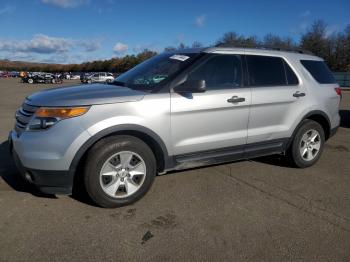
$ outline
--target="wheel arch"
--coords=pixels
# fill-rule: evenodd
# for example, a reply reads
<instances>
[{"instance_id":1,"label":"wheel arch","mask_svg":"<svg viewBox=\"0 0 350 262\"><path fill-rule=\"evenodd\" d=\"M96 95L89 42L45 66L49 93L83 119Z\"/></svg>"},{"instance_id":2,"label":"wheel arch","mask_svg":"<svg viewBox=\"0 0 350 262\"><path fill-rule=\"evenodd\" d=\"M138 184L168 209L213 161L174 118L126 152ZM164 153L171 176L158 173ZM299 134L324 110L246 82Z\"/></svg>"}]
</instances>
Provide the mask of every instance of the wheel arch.
<instances>
[{"instance_id":1,"label":"wheel arch","mask_svg":"<svg viewBox=\"0 0 350 262\"><path fill-rule=\"evenodd\" d=\"M140 139L146 143L150 147L154 154L156 158L157 162L157 168L159 172L164 171L169 164L169 158L168 151L162 139L155 133L151 130L142 126L130 124L124 124L126 125L121 125L110 127L99 132L94 135L85 142L79 149L75 155L70 165L70 170L75 172L81 165L84 160L86 155L91 148L99 141L104 138L115 135L128 135L136 137Z\"/></svg>"},{"instance_id":2,"label":"wheel arch","mask_svg":"<svg viewBox=\"0 0 350 262\"><path fill-rule=\"evenodd\" d=\"M329 118L325 112L318 110L313 110L304 115L294 130L292 135L291 138L288 143L286 149L288 149L292 142L294 138L296 133L302 124L305 119L309 119L314 121L320 124L322 127L325 133L325 140L326 140L330 137L331 133L331 123L329 119Z\"/></svg>"},{"instance_id":3,"label":"wheel arch","mask_svg":"<svg viewBox=\"0 0 350 262\"><path fill-rule=\"evenodd\" d=\"M145 127L139 125L129 124L122 124L124 125L113 126L105 129L97 133L87 140L79 149L75 155L70 165L69 169L75 173L81 168L84 161L88 152L97 142L104 138L115 135L128 135L136 137L140 139L148 145L151 149L156 159L157 163L157 168L158 172L163 172L167 167L171 165L171 159L169 156L168 151L163 140L153 131Z\"/></svg>"},{"instance_id":4,"label":"wheel arch","mask_svg":"<svg viewBox=\"0 0 350 262\"><path fill-rule=\"evenodd\" d=\"M325 133L325 140L326 140L330 137L331 127L331 123L329 118L325 112L317 110L313 111L312 111L305 115L302 120L307 119L309 119L319 123L322 126Z\"/></svg>"}]
</instances>

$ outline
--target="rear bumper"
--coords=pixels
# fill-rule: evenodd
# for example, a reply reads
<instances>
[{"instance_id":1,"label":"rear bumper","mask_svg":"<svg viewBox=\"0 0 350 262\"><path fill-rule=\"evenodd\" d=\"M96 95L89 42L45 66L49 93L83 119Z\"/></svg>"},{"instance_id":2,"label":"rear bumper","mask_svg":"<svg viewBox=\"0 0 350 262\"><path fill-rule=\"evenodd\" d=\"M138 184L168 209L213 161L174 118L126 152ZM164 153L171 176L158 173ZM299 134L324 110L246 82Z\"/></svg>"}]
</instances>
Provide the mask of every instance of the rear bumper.
<instances>
[{"instance_id":1,"label":"rear bumper","mask_svg":"<svg viewBox=\"0 0 350 262\"><path fill-rule=\"evenodd\" d=\"M10 152L19 171L23 179L34 185L42 192L48 194L61 194L68 195L72 194L74 174L74 170L64 171L60 171L40 170L28 168L23 165L16 151L13 146L12 137L11 139L11 132L8 140L9 142Z\"/></svg>"}]
</instances>

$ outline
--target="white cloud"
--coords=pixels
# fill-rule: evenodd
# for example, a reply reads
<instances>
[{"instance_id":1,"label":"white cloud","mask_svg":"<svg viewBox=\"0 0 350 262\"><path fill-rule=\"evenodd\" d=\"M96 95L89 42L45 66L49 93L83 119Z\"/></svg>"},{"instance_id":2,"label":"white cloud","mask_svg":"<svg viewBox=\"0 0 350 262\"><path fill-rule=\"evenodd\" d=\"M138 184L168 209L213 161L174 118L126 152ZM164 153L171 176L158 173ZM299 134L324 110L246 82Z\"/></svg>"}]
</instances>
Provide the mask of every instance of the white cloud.
<instances>
[{"instance_id":1,"label":"white cloud","mask_svg":"<svg viewBox=\"0 0 350 262\"><path fill-rule=\"evenodd\" d=\"M103 39L74 39L49 36L42 34L36 34L31 39L23 40L5 39L0 37L0 59L6 59L20 61L45 62L56 63L80 63L85 61L89 61L97 59L97 53L92 52L100 48Z\"/></svg>"},{"instance_id":2,"label":"white cloud","mask_svg":"<svg viewBox=\"0 0 350 262\"><path fill-rule=\"evenodd\" d=\"M86 3L87 3L87 0L40 0L45 4L49 4L57 6L63 8L74 8Z\"/></svg>"},{"instance_id":3,"label":"white cloud","mask_svg":"<svg viewBox=\"0 0 350 262\"><path fill-rule=\"evenodd\" d=\"M95 51L99 48L101 44L101 40L95 39L90 40L74 39L55 37L49 36L42 34L38 34L33 36L33 38L29 40L16 40L0 39L0 53L5 51L14 53L16 52L27 53L46 54L61 53L59 54L66 53L74 49L78 49L83 50L87 52L91 52Z\"/></svg>"},{"instance_id":4,"label":"white cloud","mask_svg":"<svg viewBox=\"0 0 350 262\"><path fill-rule=\"evenodd\" d=\"M57 53L66 52L72 45L72 41L68 39L52 37L41 34L37 34L30 40L23 40L19 41L9 40L0 40L0 50L2 51L25 52L38 53L42 54Z\"/></svg>"},{"instance_id":5,"label":"white cloud","mask_svg":"<svg viewBox=\"0 0 350 262\"><path fill-rule=\"evenodd\" d=\"M16 7L9 5L7 5L2 8L0 8L0 15L6 14L10 14L14 12L15 8Z\"/></svg>"},{"instance_id":6,"label":"white cloud","mask_svg":"<svg viewBox=\"0 0 350 262\"><path fill-rule=\"evenodd\" d=\"M78 45L84 48L86 52L92 52L98 50L100 48L101 44L102 41L100 39L97 39L93 40L75 40L76 45Z\"/></svg>"},{"instance_id":7,"label":"white cloud","mask_svg":"<svg viewBox=\"0 0 350 262\"><path fill-rule=\"evenodd\" d=\"M125 44L120 42L117 42L114 47L113 50L114 52L119 54L124 53L128 50L128 45Z\"/></svg>"},{"instance_id":8,"label":"white cloud","mask_svg":"<svg viewBox=\"0 0 350 262\"><path fill-rule=\"evenodd\" d=\"M201 15L195 18L195 25L198 27L203 27L206 21L206 15L204 14Z\"/></svg>"},{"instance_id":9,"label":"white cloud","mask_svg":"<svg viewBox=\"0 0 350 262\"><path fill-rule=\"evenodd\" d=\"M19 46L19 49L23 49L20 51L27 51L37 53L60 53L68 51L69 49L73 44L71 40L63 38L51 37L46 35L40 34L36 35L35 35L33 39L28 42L26 42Z\"/></svg>"}]
</instances>

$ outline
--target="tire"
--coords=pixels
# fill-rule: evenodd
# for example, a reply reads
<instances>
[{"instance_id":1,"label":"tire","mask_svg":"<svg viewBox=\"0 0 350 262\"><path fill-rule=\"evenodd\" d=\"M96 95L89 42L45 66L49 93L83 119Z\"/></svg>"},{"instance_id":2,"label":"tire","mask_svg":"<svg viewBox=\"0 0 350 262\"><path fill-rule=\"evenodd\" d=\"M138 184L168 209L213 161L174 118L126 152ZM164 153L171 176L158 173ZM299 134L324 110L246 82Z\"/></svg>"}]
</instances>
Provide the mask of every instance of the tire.
<instances>
[{"instance_id":1,"label":"tire","mask_svg":"<svg viewBox=\"0 0 350 262\"><path fill-rule=\"evenodd\" d=\"M103 139L93 146L89 152L86 161L84 177L84 182L86 190L91 199L99 206L107 208L113 208L128 205L138 200L146 194L150 188L156 175L157 170L155 157L151 149L141 140L131 136L122 135L120 136L114 136ZM121 161L127 159L129 161ZM144 173L144 175L139 174Z\"/></svg>"},{"instance_id":2,"label":"tire","mask_svg":"<svg viewBox=\"0 0 350 262\"><path fill-rule=\"evenodd\" d=\"M54 84L56 83L56 80L55 79L51 79L51 83Z\"/></svg>"},{"instance_id":3,"label":"tire","mask_svg":"<svg viewBox=\"0 0 350 262\"><path fill-rule=\"evenodd\" d=\"M287 152L286 156L288 161L293 165L300 168L304 168L309 167L315 164L319 159L323 151L325 140L325 135L323 127L318 123L314 121L309 119L305 119L301 124L296 133L293 140L291 145Z\"/></svg>"},{"instance_id":4,"label":"tire","mask_svg":"<svg viewBox=\"0 0 350 262\"><path fill-rule=\"evenodd\" d=\"M87 79L87 83L90 84L92 83L92 80L89 79L88 81Z\"/></svg>"},{"instance_id":5,"label":"tire","mask_svg":"<svg viewBox=\"0 0 350 262\"><path fill-rule=\"evenodd\" d=\"M106 82L108 84L109 84L113 81L111 79L107 79Z\"/></svg>"},{"instance_id":6,"label":"tire","mask_svg":"<svg viewBox=\"0 0 350 262\"><path fill-rule=\"evenodd\" d=\"M31 78L30 78L26 81L30 84L33 84L34 82L35 81Z\"/></svg>"}]
</instances>

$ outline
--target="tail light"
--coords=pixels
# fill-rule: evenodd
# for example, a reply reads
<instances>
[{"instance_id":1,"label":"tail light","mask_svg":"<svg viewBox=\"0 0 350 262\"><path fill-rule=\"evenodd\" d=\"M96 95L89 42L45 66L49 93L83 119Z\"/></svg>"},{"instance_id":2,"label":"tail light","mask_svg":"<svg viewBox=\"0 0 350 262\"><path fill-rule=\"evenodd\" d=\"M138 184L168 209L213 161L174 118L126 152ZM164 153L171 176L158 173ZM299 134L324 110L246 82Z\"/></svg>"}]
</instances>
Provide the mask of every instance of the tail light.
<instances>
[{"instance_id":1,"label":"tail light","mask_svg":"<svg viewBox=\"0 0 350 262\"><path fill-rule=\"evenodd\" d=\"M338 95L341 97L342 97L342 92L340 87L336 87L338 88L335 88L335 91L337 94Z\"/></svg>"}]
</instances>

